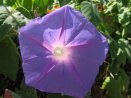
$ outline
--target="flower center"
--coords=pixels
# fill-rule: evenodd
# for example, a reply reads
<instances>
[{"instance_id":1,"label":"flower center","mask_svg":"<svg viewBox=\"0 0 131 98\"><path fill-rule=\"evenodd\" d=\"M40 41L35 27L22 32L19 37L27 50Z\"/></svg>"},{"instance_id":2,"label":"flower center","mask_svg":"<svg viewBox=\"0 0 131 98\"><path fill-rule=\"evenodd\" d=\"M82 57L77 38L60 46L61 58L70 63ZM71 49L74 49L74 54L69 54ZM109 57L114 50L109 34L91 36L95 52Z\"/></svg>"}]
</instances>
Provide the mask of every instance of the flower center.
<instances>
[{"instance_id":1,"label":"flower center","mask_svg":"<svg viewBox=\"0 0 131 98\"><path fill-rule=\"evenodd\" d=\"M64 45L58 45L60 46L56 46L53 51L53 55L54 59L61 61L67 61L69 58L69 52L66 47L62 46Z\"/></svg>"},{"instance_id":2,"label":"flower center","mask_svg":"<svg viewBox=\"0 0 131 98\"><path fill-rule=\"evenodd\" d=\"M60 58L64 56L65 54L64 48L62 47L56 47L54 50L54 56L58 58Z\"/></svg>"}]
</instances>

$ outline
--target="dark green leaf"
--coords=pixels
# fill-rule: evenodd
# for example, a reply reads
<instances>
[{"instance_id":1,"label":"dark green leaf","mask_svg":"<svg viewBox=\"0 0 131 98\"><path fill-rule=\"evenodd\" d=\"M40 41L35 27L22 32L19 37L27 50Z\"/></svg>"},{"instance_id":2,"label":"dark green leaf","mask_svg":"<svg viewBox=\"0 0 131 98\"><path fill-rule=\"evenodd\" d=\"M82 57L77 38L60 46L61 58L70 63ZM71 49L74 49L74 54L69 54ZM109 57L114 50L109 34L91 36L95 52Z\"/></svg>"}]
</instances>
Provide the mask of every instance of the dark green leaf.
<instances>
[{"instance_id":1,"label":"dark green leaf","mask_svg":"<svg viewBox=\"0 0 131 98\"><path fill-rule=\"evenodd\" d=\"M128 89L129 83L129 78L125 71L121 68L119 72L119 78L118 78L120 83L121 89L122 91L123 89L123 91Z\"/></svg>"},{"instance_id":2,"label":"dark green leaf","mask_svg":"<svg viewBox=\"0 0 131 98\"><path fill-rule=\"evenodd\" d=\"M17 92L20 96L21 94L22 98L37 98L37 94L35 89L30 87L26 85L24 81L23 81L20 87L20 89L17 89L16 93Z\"/></svg>"},{"instance_id":3,"label":"dark green leaf","mask_svg":"<svg viewBox=\"0 0 131 98\"><path fill-rule=\"evenodd\" d=\"M119 71L121 65L118 63L116 62L118 61L112 61L109 68L110 68L110 70L113 74L117 74Z\"/></svg>"},{"instance_id":4,"label":"dark green leaf","mask_svg":"<svg viewBox=\"0 0 131 98\"><path fill-rule=\"evenodd\" d=\"M33 4L32 0L28 1L29 0L24 0L23 3L23 7L27 8L25 9L31 10L33 5Z\"/></svg>"},{"instance_id":5,"label":"dark green leaf","mask_svg":"<svg viewBox=\"0 0 131 98\"><path fill-rule=\"evenodd\" d=\"M80 3L84 1L86 0L78 0L79 4ZM90 0L88 0L88 1L89 1Z\"/></svg>"},{"instance_id":6,"label":"dark green leaf","mask_svg":"<svg viewBox=\"0 0 131 98\"><path fill-rule=\"evenodd\" d=\"M108 87L107 90L108 88L109 98L123 98L121 92L119 81L117 79L111 78L109 85L108 83Z\"/></svg>"},{"instance_id":7,"label":"dark green leaf","mask_svg":"<svg viewBox=\"0 0 131 98\"><path fill-rule=\"evenodd\" d=\"M23 97L22 97L16 93L14 92L12 92L13 98L25 98Z\"/></svg>"},{"instance_id":8,"label":"dark green leaf","mask_svg":"<svg viewBox=\"0 0 131 98\"><path fill-rule=\"evenodd\" d=\"M3 0L3 2L5 5L12 6L15 4L16 0Z\"/></svg>"},{"instance_id":9,"label":"dark green leaf","mask_svg":"<svg viewBox=\"0 0 131 98\"><path fill-rule=\"evenodd\" d=\"M61 6L68 4L71 0L59 0Z\"/></svg>"},{"instance_id":10,"label":"dark green leaf","mask_svg":"<svg viewBox=\"0 0 131 98\"><path fill-rule=\"evenodd\" d=\"M3 40L3 39L8 32L12 29L12 26L9 24L5 23L1 25L0 28L0 41Z\"/></svg>"},{"instance_id":11,"label":"dark green leaf","mask_svg":"<svg viewBox=\"0 0 131 98\"><path fill-rule=\"evenodd\" d=\"M17 50L15 45L13 41L9 38L6 38L0 42L0 73L1 73L9 77L10 79L15 80L16 78L17 72L18 70L19 58L17 54Z\"/></svg>"},{"instance_id":12,"label":"dark green leaf","mask_svg":"<svg viewBox=\"0 0 131 98\"><path fill-rule=\"evenodd\" d=\"M110 48L109 46L110 50L110 52L112 60L116 59L117 57L118 47L119 49L118 44L116 41L114 41L110 44Z\"/></svg>"},{"instance_id":13,"label":"dark green leaf","mask_svg":"<svg viewBox=\"0 0 131 98\"><path fill-rule=\"evenodd\" d=\"M3 4L3 0L0 0L0 5Z\"/></svg>"},{"instance_id":14,"label":"dark green leaf","mask_svg":"<svg viewBox=\"0 0 131 98\"><path fill-rule=\"evenodd\" d=\"M122 2L123 5L126 6L128 4L129 0L119 0L117 1Z\"/></svg>"}]
</instances>

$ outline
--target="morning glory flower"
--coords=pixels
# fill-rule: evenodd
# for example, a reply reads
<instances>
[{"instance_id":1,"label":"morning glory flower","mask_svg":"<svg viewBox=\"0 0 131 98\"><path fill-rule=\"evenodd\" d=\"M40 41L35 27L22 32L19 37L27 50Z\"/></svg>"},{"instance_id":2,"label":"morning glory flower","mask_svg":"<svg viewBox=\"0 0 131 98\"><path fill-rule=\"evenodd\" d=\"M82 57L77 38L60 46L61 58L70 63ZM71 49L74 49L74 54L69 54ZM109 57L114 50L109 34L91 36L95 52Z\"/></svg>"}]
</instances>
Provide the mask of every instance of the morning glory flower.
<instances>
[{"instance_id":1,"label":"morning glory flower","mask_svg":"<svg viewBox=\"0 0 131 98\"><path fill-rule=\"evenodd\" d=\"M19 39L22 58L22 63L23 71L25 76L25 80L26 84L38 89L44 92L57 93L63 93L61 94L72 96L76 98L84 98L84 97L90 90L93 84L97 74L99 70L99 67L103 62L105 60L108 49L108 44L106 39L95 27L92 23L88 20L78 11L68 6L64 6L48 14L41 18L40 17L33 20L25 26L20 29L19 34Z\"/></svg>"}]
</instances>

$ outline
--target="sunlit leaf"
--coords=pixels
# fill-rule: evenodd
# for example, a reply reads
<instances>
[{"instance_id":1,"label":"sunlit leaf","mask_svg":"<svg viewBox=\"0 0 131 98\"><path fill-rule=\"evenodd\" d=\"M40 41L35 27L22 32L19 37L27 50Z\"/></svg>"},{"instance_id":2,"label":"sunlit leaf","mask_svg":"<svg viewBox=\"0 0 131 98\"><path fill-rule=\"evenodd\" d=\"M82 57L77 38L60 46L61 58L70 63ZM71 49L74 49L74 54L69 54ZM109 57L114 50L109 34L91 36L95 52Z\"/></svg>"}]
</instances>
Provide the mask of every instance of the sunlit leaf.
<instances>
[{"instance_id":1,"label":"sunlit leaf","mask_svg":"<svg viewBox=\"0 0 131 98\"><path fill-rule=\"evenodd\" d=\"M13 11L14 10L10 7L2 6L0 6L0 41L4 38L6 34L8 34L11 29L13 28L17 28L22 26L26 24L24 23L27 23L29 20L23 16L20 12L16 11L17 10Z\"/></svg>"},{"instance_id":2,"label":"sunlit leaf","mask_svg":"<svg viewBox=\"0 0 131 98\"><path fill-rule=\"evenodd\" d=\"M26 18L31 19L32 19L32 16L29 10L22 6L18 6L16 9L23 14Z\"/></svg>"},{"instance_id":3,"label":"sunlit leaf","mask_svg":"<svg viewBox=\"0 0 131 98\"><path fill-rule=\"evenodd\" d=\"M100 24L101 22L101 17L99 16L98 9L97 10L96 5L91 2L85 1L84 0L81 4L81 10L84 15L91 21L96 25Z\"/></svg>"},{"instance_id":4,"label":"sunlit leaf","mask_svg":"<svg viewBox=\"0 0 131 98\"><path fill-rule=\"evenodd\" d=\"M111 13L112 11L112 13L116 12L117 8L117 3L119 2L113 1L109 1L106 5L106 9L104 10L106 14L107 13Z\"/></svg>"},{"instance_id":5,"label":"sunlit leaf","mask_svg":"<svg viewBox=\"0 0 131 98\"><path fill-rule=\"evenodd\" d=\"M128 40L126 40L122 38L121 39L120 38L118 42L119 44L119 45L123 51L127 58L127 59L131 61L131 46Z\"/></svg>"},{"instance_id":6,"label":"sunlit leaf","mask_svg":"<svg viewBox=\"0 0 131 98\"><path fill-rule=\"evenodd\" d=\"M120 24L122 24L123 27L127 26L130 22L131 16L131 8L122 7L120 10L119 14L118 15L118 20Z\"/></svg>"}]
</instances>

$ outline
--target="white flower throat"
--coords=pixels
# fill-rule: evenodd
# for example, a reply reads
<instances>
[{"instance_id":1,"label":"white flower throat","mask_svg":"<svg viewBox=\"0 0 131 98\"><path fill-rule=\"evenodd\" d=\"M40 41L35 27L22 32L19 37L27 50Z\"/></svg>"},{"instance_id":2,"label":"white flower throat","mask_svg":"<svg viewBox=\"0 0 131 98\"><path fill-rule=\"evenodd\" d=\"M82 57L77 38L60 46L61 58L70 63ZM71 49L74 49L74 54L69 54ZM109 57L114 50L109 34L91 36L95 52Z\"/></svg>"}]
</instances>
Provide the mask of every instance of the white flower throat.
<instances>
[{"instance_id":1,"label":"white flower throat","mask_svg":"<svg viewBox=\"0 0 131 98\"><path fill-rule=\"evenodd\" d=\"M65 52L63 48L61 47L56 47L54 50L54 56L59 57L63 57Z\"/></svg>"},{"instance_id":2,"label":"white flower throat","mask_svg":"<svg viewBox=\"0 0 131 98\"><path fill-rule=\"evenodd\" d=\"M53 51L53 54L55 59L60 61L63 60L64 60L64 61L68 59L69 55L69 51L67 51L67 48L61 45L57 46L56 46Z\"/></svg>"}]
</instances>

